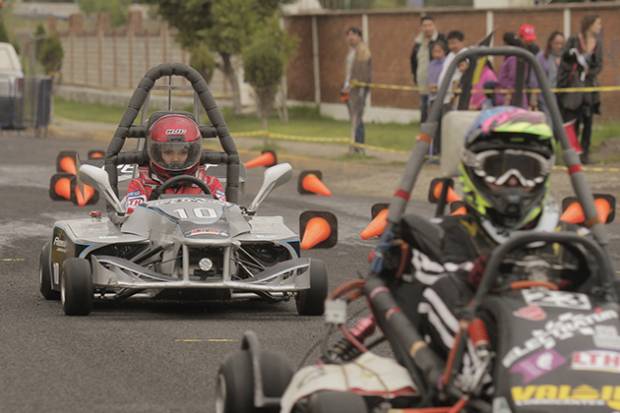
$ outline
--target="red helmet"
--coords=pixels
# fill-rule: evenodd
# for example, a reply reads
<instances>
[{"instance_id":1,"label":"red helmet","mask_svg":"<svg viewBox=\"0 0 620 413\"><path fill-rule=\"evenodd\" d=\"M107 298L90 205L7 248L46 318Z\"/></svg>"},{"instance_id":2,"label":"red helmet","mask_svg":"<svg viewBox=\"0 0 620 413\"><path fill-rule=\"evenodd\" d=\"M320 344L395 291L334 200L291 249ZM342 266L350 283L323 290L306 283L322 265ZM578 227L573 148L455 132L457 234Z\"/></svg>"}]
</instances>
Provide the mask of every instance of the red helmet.
<instances>
[{"instance_id":1,"label":"red helmet","mask_svg":"<svg viewBox=\"0 0 620 413\"><path fill-rule=\"evenodd\" d=\"M154 121L148 130L147 141L147 148L151 170L162 179L168 179L172 176L184 174L193 175L198 167L201 157L201 137L198 124L189 117L181 114L167 114Z\"/></svg>"}]
</instances>

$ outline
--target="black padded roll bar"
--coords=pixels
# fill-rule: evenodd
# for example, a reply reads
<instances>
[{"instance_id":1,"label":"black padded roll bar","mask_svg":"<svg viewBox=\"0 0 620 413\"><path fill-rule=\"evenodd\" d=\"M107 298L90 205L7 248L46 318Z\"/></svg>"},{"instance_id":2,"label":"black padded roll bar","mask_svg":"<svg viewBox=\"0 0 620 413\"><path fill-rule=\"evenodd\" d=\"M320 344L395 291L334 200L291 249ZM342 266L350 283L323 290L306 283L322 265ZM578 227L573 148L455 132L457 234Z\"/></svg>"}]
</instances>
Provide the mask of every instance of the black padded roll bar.
<instances>
[{"instance_id":1,"label":"black padded roll bar","mask_svg":"<svg viewBox=\"0 0 620 413\"><path fill-rule=\"evenodd\" d=\"M482 302L482 300L495 283L498 275L501 262L505 259L508 253L517 248L522 247L534 242L538 242L568 244L578 244L585 248L588 253L592 255L593 259L600 266L597 276L601 291L605 293L608 301L618 301L614 286L615 274L612 262L601 246L597 244L588 238L569 232L544 233L540 232L523 232L514 234L505 242L494 249L486 266L479 286L473 301L470 303L469 308L474 309Z\"/></svg>"},{"instance_id":2,"label":"black padded roll bar","mask_svg":"<svg viewBox=\"0 0 620 413\"><path fill-rule=\"evenodd\" d=\"M147 129L143 126L138 126L132 125L134 126L130 126L125 137L126 138L145 138L147 134ZM202 138L216 138L218 137L216 128L212 126L206 125L199 125L200 131Z\"/></svg>"},{"instance_id":3,"label":"black padded roll bar","mask_svg":"<svg viewBox=\"0 0 620 413\"><path fill-rule=\"evenodd\" d=\"M181 76L188 80L199 99L210 121L213 126L201 125L200 130L204 137L218 137L225 153L207 153L207 158L211 159L211 155L215 155L212 160L227 164L226 197L229 202L238 203L239 185L240 160L236 147L221 113L217 106L205 80L199 72L189 66L179 63L166 63L151 68L144 76L136 88L120 121L106 152L105 163L105 168L109 176L110 184L118 196L118 179L116 165L127 159L135 159L143 161L144 154L128 153L126 158L121 152L125 139L131 136L143 137L147 134L143 127L132 125L140 110L158 79L168 76Z\"/></svg>"},{"instance_id":4,"label":"black padded roll bar","mask_svg":"<svg viewBox=\"0 0 620 413\"><path fill-rule=\"evenodd\" d=\"M467 59L474 60L482 56L515 56L526 61L533 70L539 84L548 109L554 135L561 145L564 161L568 168L573 189L584 211L588 223L596 241L604 248L608 243L608 236L602 223L598 221L594 200L588 184L585 178L579 158L568 142L559 109L554 95L551 91L546 75L534 55L522 48L512 47L475 47L457 54L448 67L444 80L440 86L436 99L430 109L427 121L422 124L420 137L409 158L402 179L390 205L388 219L392 228L401 219L424 161L424 157L428 152L428 148L438 131L438 125L441 118L442 104L450 86L450 82L456 70L459 63ZM384 241L390 232L385 231L383 237Z\"/></svg>"}]
</instances>

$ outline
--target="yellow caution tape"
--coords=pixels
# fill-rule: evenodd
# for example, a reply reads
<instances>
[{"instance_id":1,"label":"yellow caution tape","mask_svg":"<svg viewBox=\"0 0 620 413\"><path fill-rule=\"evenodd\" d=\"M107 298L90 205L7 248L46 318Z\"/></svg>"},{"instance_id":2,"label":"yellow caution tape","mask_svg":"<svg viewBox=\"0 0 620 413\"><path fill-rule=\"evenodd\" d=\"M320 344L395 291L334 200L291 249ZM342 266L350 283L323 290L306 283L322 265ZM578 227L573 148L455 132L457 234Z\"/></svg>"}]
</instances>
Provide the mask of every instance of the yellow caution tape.
<instances>
[{"instance_id":1,"label":"yellow caution tape","mask_svg":"<svg viewBox=\"0 0 620 413\"><path fill-rule=\"evenodd\" d=\"M373 89L380 89L406 91L419 91L423 88L416 86L376 83L369 83L353 80L350 84L354 87L367 87ZM620 91L620 86L597 86L595 87L582 87L560 88L551 88L551 91L555 93L567 93L590 92L615 92ZM477 90L475 92L508 94L516 92L514 89L509 89L500 88L496 89L487 89ZM524 92L540 93L543 91L539 88L524 88ZM455 89L454 93L460 93L462 89Z\"/></svg>"},{"instance_id":2,"label":"yellow caution tape","mask_svg":"<svg viewBox=\"0 0 620 413\"><path fill-rule=\"evenodd\" d=\"M384 152L406 154L411 151L405 150L365 144L353 143L350 138L340 137L310 137L287 134L276 133L263 130L252 131L232 133L233 137L252 138L264 138L276 140L318 143L348 144L353 147ZM583 166L583 172L608 173L620 173L620 167L587 167ZM565 170L568 168L558 165L553 168L555 170Z\"/></svg>"}]
</instances>

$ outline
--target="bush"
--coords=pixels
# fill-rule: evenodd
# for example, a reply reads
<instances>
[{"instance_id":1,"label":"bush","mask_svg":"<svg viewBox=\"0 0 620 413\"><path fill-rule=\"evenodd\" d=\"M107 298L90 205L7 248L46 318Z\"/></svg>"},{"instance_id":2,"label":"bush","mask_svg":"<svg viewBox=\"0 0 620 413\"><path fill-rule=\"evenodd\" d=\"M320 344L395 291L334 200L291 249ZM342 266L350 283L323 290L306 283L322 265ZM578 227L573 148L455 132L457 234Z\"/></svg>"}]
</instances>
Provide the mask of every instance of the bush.
<instances>
[{"instance_id":1,"label":"bush","mask_svg":"<svg viewBox=\"0 0 620 413\"><path fill-rule=\"evenodd\" d=\"M208 84L210 82L213 76L214 72L216 68L216 62L214 57L207 45L203 44L190 49L190 66L197 70L202 74Z\"/></svg>"},{"instance_id":2,"label":"bush","mask_svg":"<svg viewBox=\"0 0 620 413\"><path fill-rule=\"evenodd\" d=\"M48 75L53 75L59 72L61 70L64 53L61 42L58 36L54 34L55 35L47 36L45 30L42 25L39 25L36 30L35 34L36 38L36 59L43 68L45 73Z\"/></svg>"}]
</instances>

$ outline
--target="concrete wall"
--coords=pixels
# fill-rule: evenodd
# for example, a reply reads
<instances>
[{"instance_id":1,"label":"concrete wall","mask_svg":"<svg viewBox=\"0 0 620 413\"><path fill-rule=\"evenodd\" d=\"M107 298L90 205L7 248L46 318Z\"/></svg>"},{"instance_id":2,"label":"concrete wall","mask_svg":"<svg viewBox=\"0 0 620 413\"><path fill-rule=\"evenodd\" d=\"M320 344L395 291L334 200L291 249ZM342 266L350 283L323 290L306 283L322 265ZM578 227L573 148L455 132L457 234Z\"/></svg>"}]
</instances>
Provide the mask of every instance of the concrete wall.
<instances>
[{"instance_id":1,"label":"concrete wall","mask_svg":"<svg viewBox=\"0 0 620 413\"><path fill-rule=\"evenodd\" d=\"M517 32L519 25L525 22L533 24L536 28L539 46L544 47L548 36L555 30L577 32L582 17L587 14L599 14L603 20L604 69L598 80L603 85L620 85L620 24L620 1L599 3L554 5L508 9L502 8L485 10L448 8L420 10L341 12L290 16L286 18L286 26L291 34L300 38L299 50L288 67L288 98L299 104L305 102L319 104L322 112L338 117L346 116L345 106L338 102L338 95L344 79L344 61L347 51L344 32L351 26L363 27L366 20L367 30L365 34L372 53L374 82L403 85L413 85L409 59L414 38L419 28L419 19L422 12L433 16L440 31L444 33L457 29L464 32L467 44L474 44L492 30L496 31L494 44L501 45L503 34L508 31ZM372 92L367 118L381 118L392 109L392 117L404 122L418 118L419 101L417 93L377 89ZM610 119L620 117L620 92L602 93L604 117ZM496 68L502 62L496 60ZM313 33L313 24L317 33Z\"/></svg>"}]
</instances>

